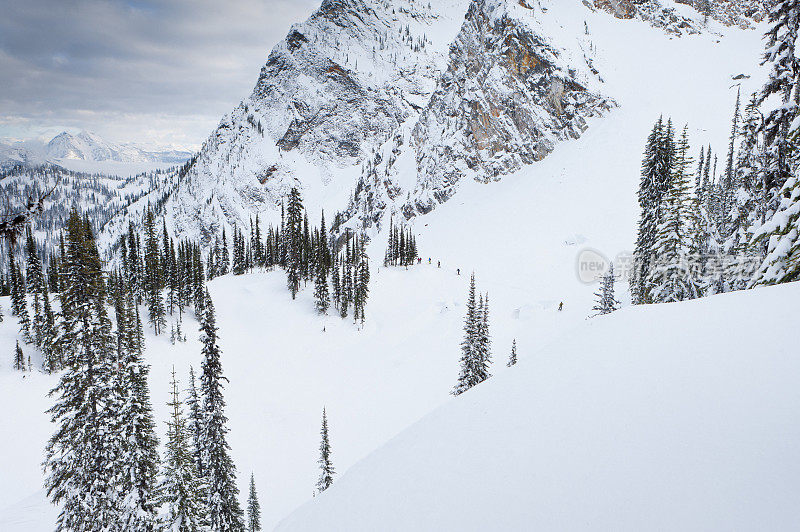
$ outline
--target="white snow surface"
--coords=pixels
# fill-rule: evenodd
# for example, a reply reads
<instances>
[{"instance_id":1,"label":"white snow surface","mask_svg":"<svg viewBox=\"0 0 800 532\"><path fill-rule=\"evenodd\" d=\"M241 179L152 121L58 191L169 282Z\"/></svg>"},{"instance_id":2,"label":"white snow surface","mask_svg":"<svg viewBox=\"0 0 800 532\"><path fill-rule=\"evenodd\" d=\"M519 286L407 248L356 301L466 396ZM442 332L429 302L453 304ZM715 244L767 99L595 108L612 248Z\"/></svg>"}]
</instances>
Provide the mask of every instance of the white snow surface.
<instances>
[{"instance_id":1,"label":"white snow surface","mask_svg":"<svg viewBox=\"0 0 800 532\"><path fill-rule=\"evenodd\" d=\"M350 469L333 487L280 523L279 531L344 530L792 530L799 523L800 427L800 390L795 383L800 367L791 312L776 313L776 309L788 309L800 296L800 284L727 295L683 303L625 309L608 317L594 319L558 341L522 356L520 362L432 413Z\"/></svg>"},{"instance_id":2,"label":"white snow surface","mask_svg":"<svg viewBox=\"0 0 800 532\"><path fill-rule=\"evenodd\" d=\"M281 271L222 277L209 284L218 315L231 445L244 503L249 472L255 472L266 531L305 503L279 526L285 530L490 529L787 529L798 520L797 501L798 409L798 364L791 319L800 286L782 286L688 303L629 309L586 323L596 286L579 283L575 271L577 254L588 246L612 257L633 247L637 217L636 191L644 141L658 115L671 116L679 127L688 121L694 153L703 143L724 154L736 88L731 77L744 72L743 95L757 89L765 76L758 66L762 45L759 32L711 26L714 33L674 38L640 21L624 21L586 9L585 15L605 90L620 106L592 124L579 140L560 143L548 158L489 185L467 180L451 200L411 223L425 264L405 270L379 267L387 237L376 234L370 246L373 277L364 330L333 316L322 318L314 314L310 285L292 303ZM10 369L17 326L6 297L0 300L6 316L0 330L0 466L0 530L50 531L57 513L42 494L41 452L53 429L44 413L57 378L34 372L23 376ZM490 293L495 377L458 399L448 395L456 379L468 275L474 269L480 291ZM166 337L147 337L151 395L163 444L170 369L174 365L184 388L190 363L199 371L200 347L194 321L186 319L189 342L172 347ZM316 479L320 420L323 406L328 410L334 464L339 474L332 489L311 501ZM349 190L334 184L335 191L312 194L310 205L341 204ZM504 365L513 338L519 346L519 366L508 370ZM196 190L197 196L214 201L215 192ZM618 297L627 299L625 285L618 284Z\"/></svg>"}]
</instances>

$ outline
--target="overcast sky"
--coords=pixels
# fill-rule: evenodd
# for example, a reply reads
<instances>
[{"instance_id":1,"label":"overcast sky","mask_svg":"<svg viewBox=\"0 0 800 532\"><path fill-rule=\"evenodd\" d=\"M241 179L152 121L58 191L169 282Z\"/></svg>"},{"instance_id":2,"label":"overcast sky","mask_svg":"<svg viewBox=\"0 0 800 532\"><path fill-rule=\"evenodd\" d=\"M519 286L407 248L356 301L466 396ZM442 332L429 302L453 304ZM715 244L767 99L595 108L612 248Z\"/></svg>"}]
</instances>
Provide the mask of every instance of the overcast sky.
<instances>
[{"instance_id":1,"label":"overcast sky","mask_svg":"<svg viewBox=\"0 0 800 532\"><path fill-rule=\"evenodd\" d=\"M62 131L86 129L114 142L132 141L152 145L199 146L223 116L251 91L273 45L285 36L291 24L306 19L322 0L135 0L0 0L0 138L28 138Z\"/></svg>"}]
</instances>

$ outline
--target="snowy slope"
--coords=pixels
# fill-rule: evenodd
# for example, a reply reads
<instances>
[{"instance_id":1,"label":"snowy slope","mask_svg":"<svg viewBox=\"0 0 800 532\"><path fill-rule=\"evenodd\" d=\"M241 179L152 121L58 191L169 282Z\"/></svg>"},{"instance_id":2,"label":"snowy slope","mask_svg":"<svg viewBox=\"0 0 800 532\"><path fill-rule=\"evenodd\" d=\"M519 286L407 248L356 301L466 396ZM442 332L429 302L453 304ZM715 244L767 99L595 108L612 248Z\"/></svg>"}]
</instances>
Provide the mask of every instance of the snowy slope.
<instances>
[{"instance_id":1,"label":"snowy slope","mask_svg":"<svg viewBox=\"0 0 800 532\"><path fill-rule=\"evenodd\" d=\"M795 382L800 370L792 313L775 314L776 309L790 309L800 297L800 285L796 284L655 307L631 308L590 322L560 341L525 355L518 365L437 410L350 469L335 486L284 520L277 530L721 530L791 530L799 521L800 473L800 390Z\"/></svg>"},{"instance_id":2,"label":"snowy slope","mask_svg":"<svg viewBox=\"0 0 800 532\"><path fill-rule=\"evenodd\" d=\"M322 406L328 406L335 467L341 474L393 436L441 404L453 401L449 408L475 410L467 404L493 388L517 389L507 402L524 396L520 384L503 384L508 380L537 379L534 368L514 375L502 367L513 337L518 339L521 360L530 359L540 346L579 341L600 326L592 322L584 331L574 332L590 312L593 286L579 283L574 272L578 251L589 245L612 257L632 246L637 215L635 194L644 139L660 113L673 117L678 125L688 121L694 150L710 142L723 152L735 93L731 76L751 73L743 94L760 85L757 62L762 48L758 32L712 26L716 32L675 38L638 20L617 20L607 13L585 10L585 16L598 70L603 72L605 90L619 105L605 117L589 119L590 127L579 140L558 143L548 157L488 185L465 179L456 194L432 213L412 220L422 257L432 257L434 264L403 270L378 268L386 236L378 233L369 247L373 274L365 331L334 317L320 318L313 313L309 287L292 303L280 271L216 279L210 286L218 310L224 370L231 382L226 391L233 452L243 489L250 471L254 471L261 495L265 530L311 498L315 480L319 423ZM0 414L0 425L24 428L0 436L0 456L4 457L0 487L0 530L52 530L53 518L41 493L41 451L52 429L42 411L49 401L42 398L54 379L39 375L24 380L8 369L16 326L8 316L0 329L0 373L0 403L17 406ZM491 292L496 382L454 401L447 394L455 382L468 273L475 269L480 290ZM190 342L177 348L162 338L148 338L147 357L153 367L150 384L160 430L165 427L168 374L173 362L184 381L190 362L198 367L200 347L189 319ZM725 297L688 305L707 305L701 316L725 313L730 300L736 313L740 296L755 308L763 294L779 294L766 300L790 310L797 294L790 287ZM639 313L681 320L679 311L669 307L638 310L596 322L648 322ZM228 184L222 176L216 189L211 174L191 192L212 203ZM328 196L347 199L348 188L335 186L310 198L312 217ZM314 505L286 524L313 524L318 517ZM572 381L598 393L607 389L589 375ZM173 205L195 225L191 203ZM630 375L653 376L629 360L610 360L635 366ZM613 387L607 397L593 398L606 405L620 397ZM302 177L311 191L316 174L310 172ZM362 484L342 478L342 486ZM556 312L559 301L565 302L564 312ZM414 187L415 175L403 183ZM487 408L501 398L486 399ZM744 323L748 316L730 314ZM208 211L218 220L221 210ZM725 356L715 350L707 356Z\"/></svg>"}]
</instances>

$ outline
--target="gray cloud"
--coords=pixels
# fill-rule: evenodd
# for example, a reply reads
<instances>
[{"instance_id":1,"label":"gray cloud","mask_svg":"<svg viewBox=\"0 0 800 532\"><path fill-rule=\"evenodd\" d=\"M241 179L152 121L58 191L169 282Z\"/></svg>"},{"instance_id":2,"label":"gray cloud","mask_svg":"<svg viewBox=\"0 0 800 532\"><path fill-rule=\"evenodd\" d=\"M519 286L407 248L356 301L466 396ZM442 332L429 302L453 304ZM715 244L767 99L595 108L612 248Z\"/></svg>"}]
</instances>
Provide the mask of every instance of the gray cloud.
<instances>
[{"instance_id":1,"label":"gray cloud","mask_svg":"<svg viewBox=\"0 0 800 532\"><path fill-rule=\"evenodd\" d=\"M223 115L251 90L271 48L285 35L292 23L306 19L321 0L172 0L168 1L70 0L0 0L0 103L0 137L23 137L59 129L89 129L113 141L132 141L156 144L199 145Z\"/></svg>"}]
</instances>

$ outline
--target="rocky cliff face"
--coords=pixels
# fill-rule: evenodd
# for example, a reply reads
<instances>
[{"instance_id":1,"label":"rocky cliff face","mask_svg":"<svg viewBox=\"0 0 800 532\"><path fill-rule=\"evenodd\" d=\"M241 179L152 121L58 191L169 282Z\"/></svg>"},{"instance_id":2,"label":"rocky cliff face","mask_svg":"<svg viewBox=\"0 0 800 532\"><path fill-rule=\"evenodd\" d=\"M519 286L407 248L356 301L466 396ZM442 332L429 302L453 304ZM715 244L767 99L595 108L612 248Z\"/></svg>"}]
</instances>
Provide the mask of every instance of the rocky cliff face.
<instances>
[{"instance_id":1,"label":"rocky cliff face","mask_svg":"<svg viewBox=\"0 0 800 532\"><path fill-rule=\"evenodd\" d=\"M326 196L328 189L353 190L362 164L405 123L416 118L428 102L446 65L448 47L458 30L469 0L328 0L304 23L295 25L271 53L250 96L225 118L205 144L196 163L171 198L169 208L176 229L201 238L216 232L221 224L243 224L254 211L278 212L280 202L292 186L299 186L307 196ZM343 208L347 196L337 206Z\"/></svg>"},{"instance_id":2,"label":"rocky cliff face","mask_svg":"<svg viewBox=\"0 0 800 532\"><path fill-rule=\"evenodd\" d=\"M406 217L431 210L437 202L444 202L453 195L460 180L468 176L481 181L488 181L540 160L550 153L557 141L578 137L587 127L585 118L607 111L612 104L611 100L587 88L596 82L587 45L580 48L580 54L560 47L537 22L537 11L544 16L540 3L510 5L503 1L479 0L471 4L463 26L451 48L448 67L429 103L412 132L411 146L416 150L418 177L412 198L402 209Z\"/></svg>"},{"instance_id":3,"label":"rocky cliff face","mask_svg":"<svg viewBox=\"0 0 800 532\"><path fill-rule=\"evenodd\" d=\"M552 2L507 2L499 0L476 0L471 3L459 32L451 45L447 65L430 100L414 122L405 124L367 163L345 215L350 219L349 228L362 230L386 220L387 212L407 219L430 211L453 196L462 180L473 179L484 182L500 179L503 175L540 160L552 151L557 142L578 137L588 127L586 118L604 113L614 105L614 101L603 95L599 73L593 68L593 52L580 15L585 8L576 2L573 9L550 9Z\"/></svg>"},{"instance_id":4,"label":"rocky cliff face","mask_svg":"<svg viewBox=\"0 0 800 532\"><path fill-rule=\"evenodd\" d=\"M548 155L558 142L578 137L588 126L588 118L608 111L615 103L605 94L584 20L587 10L606 9L619 18L640 17L677 34L704 30L701 17L687 18L653 0L324 0L319 10L305 22L294 26L270 54L251 95L223 119L166 202L168 224L177 234L200 239L212 238L223 226L244 225L258 211L263 219L275 218L290 187L299 186L313 211L321 207L341 214L333 230L364 230L381 224L389 214L408 217L426 213L451 197L466 178L488 183ZM757 0L729 0L738 7Z\"/></svg>"},{"instance_id":5,"label":"rocky cliff face","mask_svg":"<svg viewBox=\"0 0 800 532\"><path fill-rule=\"evenodd\" d=\"M618 18L624 19L641 18L664 30L674 34L693 33L698 33L703 30L704 24L700 24L687 17L680 14L676 9L656 0L594 0L593 6L611 13ZM750 28L755 23L762 21L765 17L770 4L770 0L673 0L677 4L688 5L700 13L729 26L738 26L744 28Z\"/></svg>"}]
</instances>

